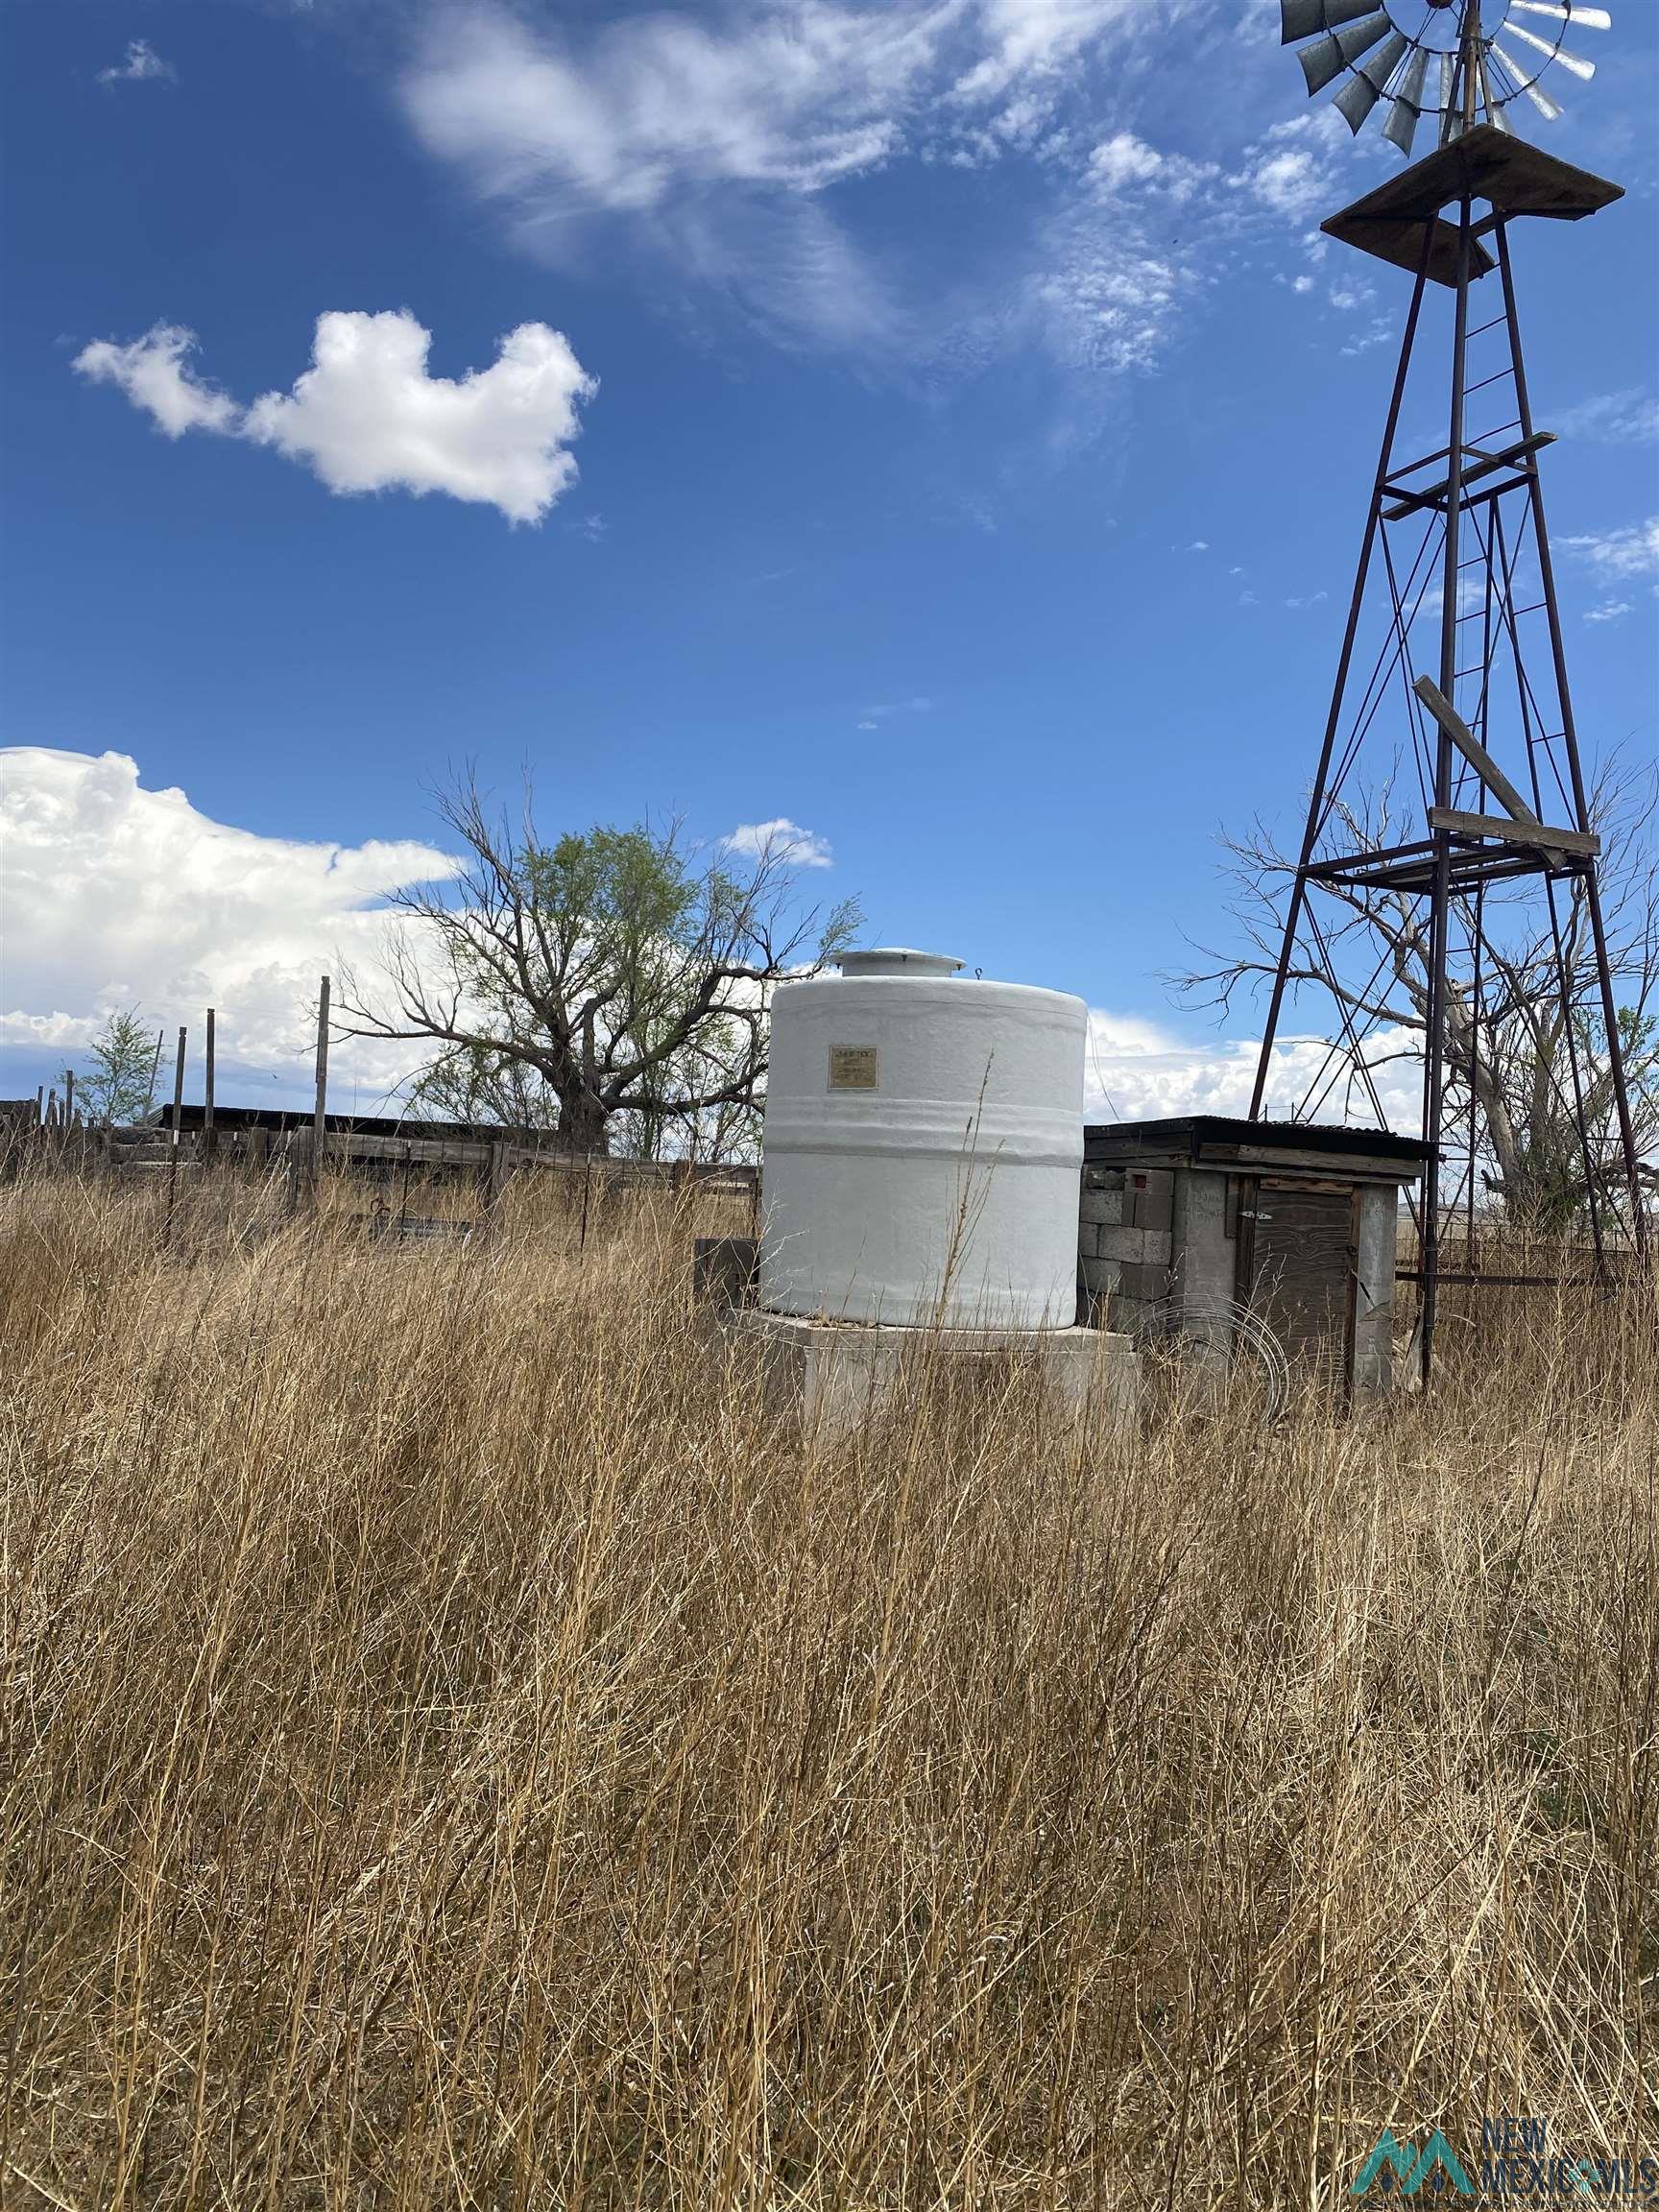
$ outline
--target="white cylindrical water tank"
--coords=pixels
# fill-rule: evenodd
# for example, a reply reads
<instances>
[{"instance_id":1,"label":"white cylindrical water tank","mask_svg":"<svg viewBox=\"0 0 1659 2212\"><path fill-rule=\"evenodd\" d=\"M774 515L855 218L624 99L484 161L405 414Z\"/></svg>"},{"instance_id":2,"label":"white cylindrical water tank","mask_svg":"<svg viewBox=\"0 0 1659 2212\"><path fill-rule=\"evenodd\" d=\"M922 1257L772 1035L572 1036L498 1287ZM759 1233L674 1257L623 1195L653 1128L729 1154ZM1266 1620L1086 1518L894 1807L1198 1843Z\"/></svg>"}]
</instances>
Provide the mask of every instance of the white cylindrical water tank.
<instances>
[{"instance_id":1,"label":"white cylindrical water tank","mask_svg":"<svg viewBox=\"0 0 1659 2212\"><path fill-rule=\"evenodd\" d=\"M760 1305L777 1312L889 1323L1035 1329L1070 1327L1074 1321L1086 1007L1079 998L1050 990L957 978L960 961L899 949L847 953L840 974L781 986L773 997L769 1087L765 1108Z\"/></svg>"}]
</instances>

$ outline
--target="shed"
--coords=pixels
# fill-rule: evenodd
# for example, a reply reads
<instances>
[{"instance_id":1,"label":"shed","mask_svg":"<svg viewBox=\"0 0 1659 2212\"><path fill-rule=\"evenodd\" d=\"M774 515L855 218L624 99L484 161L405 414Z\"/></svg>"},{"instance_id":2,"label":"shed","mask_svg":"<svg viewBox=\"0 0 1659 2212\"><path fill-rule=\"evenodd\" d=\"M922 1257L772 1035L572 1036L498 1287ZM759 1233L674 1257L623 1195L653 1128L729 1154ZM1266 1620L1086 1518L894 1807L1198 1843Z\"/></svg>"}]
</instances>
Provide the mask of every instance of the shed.
<instances>
[{"instance_id":1,"label":"shed","mask_svg":"<svg viewBox=\"0 0 1659 2212\"><path fill-rule=\"evenodd\" d=\"M1247 1308L1263 1321L1293 1359L1361 1396L1392 1386L1392 1316L1400 1192L1420 1177L1429 1149L1419 1141L1374 1129L1252 1121L1204 1115L1086 1128L1080 1209L1079 1291L1094 1320L1115 1332L1183 1331L1226 1350L1233 1340L1235 1305Z\"/></svg>"}]
</instances>

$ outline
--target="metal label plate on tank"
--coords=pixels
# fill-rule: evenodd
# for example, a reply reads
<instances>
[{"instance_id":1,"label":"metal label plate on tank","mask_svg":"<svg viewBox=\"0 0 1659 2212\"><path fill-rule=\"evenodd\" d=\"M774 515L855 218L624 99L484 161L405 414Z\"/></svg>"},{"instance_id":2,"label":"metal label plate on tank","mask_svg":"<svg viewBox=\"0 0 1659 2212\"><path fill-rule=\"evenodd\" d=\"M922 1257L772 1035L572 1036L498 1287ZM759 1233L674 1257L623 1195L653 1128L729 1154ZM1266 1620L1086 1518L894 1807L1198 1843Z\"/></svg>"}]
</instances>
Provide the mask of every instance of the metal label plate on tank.
<instances>
[{"instance_id":1,"label":"metal label plate on tank","mask_svg":"<svg viewBox=\"0 0 1659 2212\"><path fill-rule=\"evenodd\" d=\"M829 1087L830 1091L875 1092L879 1088L878 1048L873 1046L831 1046L829 1049Z\"/></svg>"}]
</instances>

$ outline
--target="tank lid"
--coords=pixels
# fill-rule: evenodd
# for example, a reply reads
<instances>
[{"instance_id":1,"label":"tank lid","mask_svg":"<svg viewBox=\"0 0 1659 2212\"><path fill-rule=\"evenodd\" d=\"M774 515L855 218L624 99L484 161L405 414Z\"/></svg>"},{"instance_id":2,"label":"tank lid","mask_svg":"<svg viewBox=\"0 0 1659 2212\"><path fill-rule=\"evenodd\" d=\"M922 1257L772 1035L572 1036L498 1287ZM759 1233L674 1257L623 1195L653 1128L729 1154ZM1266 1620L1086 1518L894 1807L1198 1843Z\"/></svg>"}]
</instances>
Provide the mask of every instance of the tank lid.
<instances>
[{"instance_id":1,"label":"tank lid","mask_svg":"<svg viewBox=\"0 0 1659 2212\"><path fill-rule=\"evenodd\" d=\"M865 977L878 975L944 976L958 973L965 963L953 957L901 948L875 948L845 952L838 962L844 977Z\"/></svg>"}]
</instances>

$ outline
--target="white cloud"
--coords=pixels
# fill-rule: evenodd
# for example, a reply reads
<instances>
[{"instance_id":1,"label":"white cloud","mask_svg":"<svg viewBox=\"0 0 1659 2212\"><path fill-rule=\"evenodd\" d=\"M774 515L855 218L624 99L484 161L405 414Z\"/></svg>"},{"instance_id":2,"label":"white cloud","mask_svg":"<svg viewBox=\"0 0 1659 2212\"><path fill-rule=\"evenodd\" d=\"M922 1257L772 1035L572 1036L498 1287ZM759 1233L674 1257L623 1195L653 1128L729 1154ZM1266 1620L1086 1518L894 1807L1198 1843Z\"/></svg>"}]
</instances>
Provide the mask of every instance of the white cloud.
<instances>
[{"instance_id":1,"label":"white cloud","mask_svg":"<svg viewBox=\"0 0 1659 2212\"><path fill-rule=\"evenodd\" d=\"M1022 78L1047 76L1064 67L1109 30L1147 14L1142 0L982 0L973 28L984 50L952 88L958 99L976 100L999 97Z\"/></svg>"},{"instance_id":2,"label":"white cloud","mask_svg":"<svg viewBox=\"0 0 1659 2212\"><path fill-rule=\"evenodd\" d=\"M1562 541L1566 548L1589 564L1602 581L1659 574L1659 516L1643 522L1599 532L1567 536Z\"/></svg>"},{"instance_id":3,"label":"white cloud","mask_svg":"<svg viewBox=\"0 0 1659 2212\"><path fill-rule=\"evenodd\" d=\"M1561 435L1610 444L1645 443L1659 439L1659 400L1637 388L1593 397L1553 416Z\"/></svg>"},{"instance_id":4,"label":"white cloud","mask_svg":"<svg viewBox=\"0 0 1659 2212\"><path fill-rule=\"evenodd\" d=\"M757 859L772 859L799 867L827 868L833 864L832 850L827 841L784 817L761 823L739 826L722 841L723 848L732 854Z\"/></svg>"},{"instance_id":5,"label":"white cloud","mask_svg":"<svg viewBox=\"0 0 1659 2212\"><path fill-rule=\"evenodd\" d=\"M1601 624L1621 620L1633 611L1633 604L1629 600L1609 601L1585 611L1583 618L1587 623Z\"/></svg>"},{"instance_id":6,"label":"white cloud","mask_svg":"<svg viewBox=\"0 0 1659 2212\"><path fill-rule=\"evenodd\" d=\"M1090 178L1102 191L1111 192L1127 183L1142 181L1159 175L1165 166L1165 158L1157 150L1124 130L1095 147L1090 156L1088 165Z\"/></svg>"},{"instance_id":7,"label":"white cloud","mask_svg":"<svg viewBox=\"0 0 1659 2212\"><path fill-rule=\"evenodd\" d=\"M1444 602L1444 578L1437 572L1427 579L1408 616L1411 623L1439 628ZM1485 607L1486 593L1484 578L1466 573L1459 578L1456 596L1458 619L1463 620L1480 612ZM1529 564L1527 569L1517 569L1517 578L1530 579Z\"/></svg>"},{"instance_id":8,"label":"white cloud","mask_svg":"<svg viewBox=\"0 0 1659 2212\"><path fill-rule=\"evenodd\" d=\"M1310 276L1304 274L1295 276L1291 281L1291 290L1298 295L1305 295L1314 290L1314 278Z\"/></svg>"},{"instance_id":9,"label":"white cloud","mask_svg":"<svg viewBox=\"0 0 1659 2212\"><path fill-rule=\"evenodd\" d=\"M1359 355L1375 347L1388 342L1393 335L1394 326L1390 316L1376 316L1359 331L1349 338L1340 349L1342 355L1349 357Z\"/></svg>"},{"instance_id":10,"label":"white cloud","mask_svg":"<svg viewBox=\"0 0 1659 2212\"><path fill-rule=\"evenodd\" d=\"M318 317L312 368L299 377L289 395L267 393L249 408L244 434L308 464L330 490L349 493L396 489L493 505L515 521L538 521L576 475L568 443L577 433L577 403L595 390L564 335L540 323L522 325L502 339L494 364L455 380L428 374L429 333L407 311L374 314L333 312Z\"/></svg>"},{"instance_id":11,"label":"white cloud","mask_svg":"<svg viewBox=\"0 0 1659 2212\"><path fill-rule=\"evenodd\" d=\"M1190 554L1206 552L1210 549L1209 542L1200 539L1192 541L1185 547L1185 551Z\"/></svg>"},{"instance_id":12,"label":"white cloud","mask_svg":"<svg viewBox=\"0 0 1659 2212\"><path fill-rule=\"evenodd\" d=\"M981 358L1015 335L1046 330L1055 307L1026 257L1000 248L947 278L926 276L913 234L860 246L847 223L848 184L905 156L968 169L1016 155L1051 168L1031 245L1042 262L1052 204L1153 181L1165 198L1182 198L1210 168L1117 132L1096 149L1091 181L1085 60L1110 49L1118 63L1194 0L1168 0L1156 12L1140 0L894 0L882 7L822 0L744 0L744 4L602 19L593 12L556 21L491 6L430 12L399 85L403 110L420 142L498 209L522 249L560 267L634 262L654 295L693 284L737 307L781 341L830 346L914 371L924 361ZM1091 272L1160 256L1094 250L1080 272L1075 239L1061 235L1060 301L1083 291L1114 309ZM1065 347L1105 363L1144 358L1144 346ZM1119 281L1154 289L1157 274L1144 268Z\"/></svg>"},{"instance_id":13,"label":"white cloud","mask_svg":"<svg viewBox=\"0 0 1659 2212\"><path fill-rule=\"evenodd\" d=\"M933 698L926 695L915 695L905 699L870 706L861 710L864 716L868 717L871 725L897 715L932 712L934 706Z\"/></svg>"},{"instance_id":14,"label":"white cloud","mask_svg":"<svg viewBox=\"0 0 1659 2212\"><path fill-rule=\"evenodd\" d=\"M807 191L874 165L894 148L905 88L931 56L929 12L872 12L809 4L755 12L724 26L687 15L655 14L605 25L580 46L549 28L541 36L507 14L453 13L437 19L402 86L406 113L427 149L469 169L486 193L514 204L532 199L543 218L588 205L637 211L658 205L675 191L709 182L779 185Z\"/></svg>"},{"instance_id":15,"label":"white cloud","mask_svg":"<svg viewBox=\"0 0 1659 2212\"><path fill-rule=\"evenodd\" d=\"M1246 149L1239 166L1227 180L1235 188L1244 191L1272 213L1299 223L1329 211L1339 189L1339 162L1347 147L1348 132L1339 115L1330 108L1317 108L1273 124L1261 139Z\"/></svg>"},{"instance_id":16,"label":"white cloud","mask_svg":"<svg viewBox=\"0 0 1659 2212\"><path fill-rule=\"evenodd\" d=\"M107 85L128 83L176 81L176 72L144 38L130 40L122 63L105 67L97 72L97 82Z\"/></svg>"},{"instance_id":17,"label":"white cloud","mask_svg":"<svg viewBox=\"0 0 1659 2212\"><path fill-rule=\"evenodd\" d=\"M89 380L114 383L171 438L195 427L269 445L306 466L333 492L349 494L395 489L494 506L515 522L538 522L577 475L569 445L578 433L578 405L596 390L563 334L539 322L521 325L501 340L494 363L457 379L432 376L427 366L431 335L407 310L379 313L331 311L317 318L312 363L288 393L268 392L246 409L195 376L188 358L196 343L190 331L161 324L129 346L99 342L85 348L72 366Z\"/></svg>"},{"instance_id":18,"label":"white cloud","mask_svg":"<svg viewBox=\"0 0 1659 2212\"><path fill-rule=\"evenodd\" d=\"M1120 373L1153 370L1170 344L1178 327L1180 304L1199 281L1188 260L1156 245L1142 222L1101 218L1093 208L1081 207L1063 212L1038 253L1039 266L1028 284L1026 313L1042 329L1051 349L1071 367Z\"/></svg>"},{"instance_id":19,"label":"white cloud","mask_svg":"<svg viewBox=\"0 0 1659 2212\"><path fill-rule=\"evenodd\" d=\"M1094 1119L1129 1120L1202 1113L1242 1117L1248 1110L1260 1051L1259 1040L1187 1042L1143 1018L1090 1008L1085 1082L1085 1113ZM1288 1118L1329 1070L1329 1047L1323 1040L1289 1036L1275 1046L1263 1108L1269 1118ZM1374 1077L1383 1105L1397 1128L1411 1129L1421 1106L1421 1075L1412 1060L1387 1061L1405 1041L1392 1030L1373 1040ZM1324 1099L1318 1114L1322 1120L1374 1120L1359 1080L1349 1086L1344 1075Z\"/></svg>"},{"instance_id":20,"label":"white cloud","mask_svg":"<svg viewBox=\"0 0 1659 2212\"><path fill-rule=\"evenodd\" d=\"M1286 597L1284 603L1286 608L1292 611L1304 611L1327 601L1329 596L1328 591L1322 589L1309 594Z\"/></svg>"},{"instance_id":21,"label":"white cloud","mask_svg":"<svg viewBox=\"0 0 1659 2212\"><path fill-rule=\"evenodd\" d=\"M399 884L453 878L456 862L422 842L375 840L355 846L271 837L216 822L198 811L180 789L143 789L134 760L116 751L94 756L32 747L0 750L0 814L5 845L3 926L6 955L0 1043L70 1050L84 1046L109 1009L138 1003L146 1019L171 1030L184 1022L198 1038L204 1008L215 1006L225 1064L251 1071L245 1091L276 1078L293 1084L303 1067L319 974L335 970L338 955L370 966L387 923L378 903ZM334 1064L342 1082L356 1077L377 1090L398 1079L412 1064L408 1047L338 1045Z\"/></svg>"},{"instance_id":22,"label":"white cloud","mask_svg":"<svg viewBox=\"0 0 1659 2212\"><path fill-rule=\"evenodd\" d=\"M225 394L198 379L188 360L197 344L194 334L183 327L157 323L146 335L125 346L103 340L86 346L74 359L71 367L89 381L113 383L172 440L193 428L234 435L241 419L237 404Z\"/></svg>"}]
</instances>

